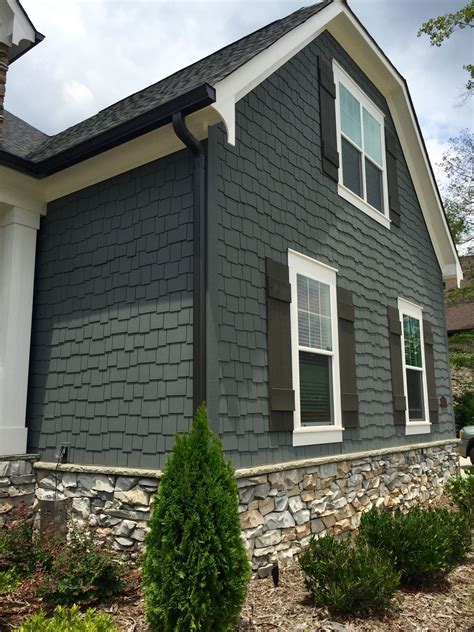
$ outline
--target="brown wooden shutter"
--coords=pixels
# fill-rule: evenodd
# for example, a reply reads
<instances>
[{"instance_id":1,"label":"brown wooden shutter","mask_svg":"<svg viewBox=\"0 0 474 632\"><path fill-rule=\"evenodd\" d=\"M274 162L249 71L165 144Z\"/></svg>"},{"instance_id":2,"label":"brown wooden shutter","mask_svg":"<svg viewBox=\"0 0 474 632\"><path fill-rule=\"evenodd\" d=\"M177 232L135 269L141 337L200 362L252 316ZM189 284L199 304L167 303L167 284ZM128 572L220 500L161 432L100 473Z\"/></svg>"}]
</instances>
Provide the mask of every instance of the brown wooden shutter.
<instances>
[{"instance_id":1,"label":"brown wooden shutter","mask_svg":"<svg viewBox=\"0 0 474 632\"><path fill-rule=\"evenodd\" d=\"M354 310L352 292L338 287L337 292L338 325L339 341L340 384L341 388L341 402L342 420L344 428L358 427L358 420L359 400L356 385L356 361L355 357Z\"/></svg>"},{"instance_id":2,"label":"brown wooden shutter","mask_svg":"<svg viewBox=\"0 0 474 632\"><path fill-rule=\"evenodd\" d=\"M392 132L385 128L386 163L387 171L387 176L389 203L389 213L390 219L395 226L400 226L401 222L400 215L400 207L398 181L397 167L398 149L396 138Z\"/></svg>"},{"instance_id":3,"label":"brown wooden shutter","mask_svg":"<svg viewBox=\"0 0 474 632\"><path fill-rule=\"evenodd\" d=\"M270 414L270 431L293 431L293 412L295 408L295 396L293 388L292 375L291 337L290 316L291 291L288 266L267 258L266 265L268 356L268 367Z\"/></svg>"},{"instance_id":4,"label":"brown wooden shutter","mask_svg":"<svg viewBox=\"0 0 474 632\"><path fill-rule=\"evenodd\" d=\"M402 325L400 324L399 309L389 306L388 311L389 343L391 364L392 388L394 419L395 424L406 424L406 399L404 389L402 354L403 352L401 344Z\"/></svg>"},{"instance_id":5,"label":"brown wooden shutter","mask_svg":"<svg viewBox=\"0 0 474 632\"><path fill-rule=\"evenodd\" d=\"M322 156L322 170L336 182L338 182L339 155L337 147L336 113L335 109L336 91L332 66L322 56L318 56L318 73L320 104L320 124Z\"/></svg>"},{"instance_id":6,"label":"brown wooden shutter","mask_svg":"<svg viewBox=\"0 0 474 632\"><path fill-rule=\"evenodd\" d=\"M431 423L437 423L439 419L439 406L436 391L436 386L434 364L433 344L432 325L427 321L423 319L424 352L428 394L428 404L430 420Z\"/></svg>"}]
</instances>

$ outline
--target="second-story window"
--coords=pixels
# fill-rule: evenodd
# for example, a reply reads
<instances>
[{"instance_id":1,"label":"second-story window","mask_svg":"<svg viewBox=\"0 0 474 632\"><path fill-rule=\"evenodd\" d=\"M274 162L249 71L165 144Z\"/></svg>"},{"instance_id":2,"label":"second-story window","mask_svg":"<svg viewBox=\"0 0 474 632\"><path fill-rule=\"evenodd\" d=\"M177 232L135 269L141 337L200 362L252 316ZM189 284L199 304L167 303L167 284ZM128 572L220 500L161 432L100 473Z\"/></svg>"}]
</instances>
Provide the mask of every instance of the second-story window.
<instances>
[{"instance_id":1,"label":"second-story window","mask_svg":"<svg viewBox=\"0 0 474 632\"><path fill-rule=\"evenodd\" d=\"M336 64L334 64L334 74L336 85L336 115L338 138L338 149L340 157L339 180L339 194L380 222L389 226L384 134L384 116L348 75Z\"/></svg>"}]
</instances>

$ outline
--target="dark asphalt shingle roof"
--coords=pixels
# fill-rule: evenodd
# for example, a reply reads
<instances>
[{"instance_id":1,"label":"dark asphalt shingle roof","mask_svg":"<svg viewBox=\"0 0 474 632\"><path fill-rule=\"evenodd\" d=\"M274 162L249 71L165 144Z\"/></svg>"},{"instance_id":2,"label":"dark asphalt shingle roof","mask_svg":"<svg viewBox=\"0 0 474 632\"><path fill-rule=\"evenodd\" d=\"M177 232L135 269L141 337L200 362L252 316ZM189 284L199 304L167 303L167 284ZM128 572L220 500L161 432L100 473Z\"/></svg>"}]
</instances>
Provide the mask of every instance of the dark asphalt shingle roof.
<instances>
[{"instance_id":1,"label":"dark asphalt shingle roof","mask_svg":"<svg viewBox=\"0 0 474 632\"><path fill-rule=\"evenodd\" d=\"M157 107L205 83L212 85L223 79L258 54L273 44L284 35L304 22L330 4L333 0L326 0L315 5L304 7L286 17L276 21L154 84L122 100L99 112L95 115L51 137L44 135L42 142L38 142L38 131L25 123L23 128L15 122L21 120L10 115L6 123L6 137L9 137L8 144L4 143L3 148L15 154L37 162L55 155L133 118ZM34 134L29 132L34 129Z\"/></svg>"},{"instance_id":2,"label":"dark asphalt shingle roof","mask_svg":"<svg viewBox=\"0 0 474 632\"><path fill-rule=\"evenodd\" d=\"M4 115L4 139L2 148L13 154L22 157L27 157L33 151L34 151L47 141L50 137L13 114L5 110Z\"/></svg>"}]
</instances>

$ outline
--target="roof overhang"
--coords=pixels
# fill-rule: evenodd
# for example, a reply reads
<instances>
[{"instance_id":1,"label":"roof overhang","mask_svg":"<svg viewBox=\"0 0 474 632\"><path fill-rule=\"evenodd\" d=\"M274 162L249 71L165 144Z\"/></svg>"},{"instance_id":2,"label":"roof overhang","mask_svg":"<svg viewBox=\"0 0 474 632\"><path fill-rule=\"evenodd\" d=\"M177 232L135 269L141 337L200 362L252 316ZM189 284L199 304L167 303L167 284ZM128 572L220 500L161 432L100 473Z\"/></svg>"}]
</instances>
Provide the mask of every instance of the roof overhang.
<instances>
[{"instance_id":1,"label":"roof overhang","mask_svg":"<svg viewBox=\"0 0 474 632\"><path fill-rule=\"evenodd\" d=\"M0 0L0 42L7 45L9 49L9 61L12 63L33 47L44 39L44 35L37 31L21 4L18 0Z\"/></svg>"},{"instance_id":2,"label":"roof overhang","mask_svg":"<svg viewBox=\"0 0 474 632\"><path fill-rule=\"evenodd\" d=\"M333 2L302 24L294 29L233 73L215 85L216 99L214 106L226 126L228 143L235 144L235 104L244 96L301 50L327 29L353 59L386 98L404 154L444 280L455 278L458 285L463 276L459 258L447 222L442 202L406 82L343 0L333 0Z\"/></svg>"}]
</instances>

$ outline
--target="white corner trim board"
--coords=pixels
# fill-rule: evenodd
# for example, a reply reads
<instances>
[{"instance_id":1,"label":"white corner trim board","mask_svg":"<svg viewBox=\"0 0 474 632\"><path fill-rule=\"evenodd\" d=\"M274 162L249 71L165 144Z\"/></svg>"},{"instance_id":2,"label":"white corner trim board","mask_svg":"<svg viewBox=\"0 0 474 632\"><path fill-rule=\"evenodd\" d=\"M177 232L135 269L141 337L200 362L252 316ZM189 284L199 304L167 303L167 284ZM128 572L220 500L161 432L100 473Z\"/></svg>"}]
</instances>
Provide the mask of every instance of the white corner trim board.
<instances>
[{"instance_id":1,"label":"white corner trim board","mask_svg":"<svg viewBox=\"0 0 474 632\"><path fill-rule=\"evenodd\" d=\"M35 265L36 233L39 226L39 215L20 208L0 206L0 455L26 453L27 431L25 427L28 375L32 314L34 271Z\"/></svg>"}]
</instances>

